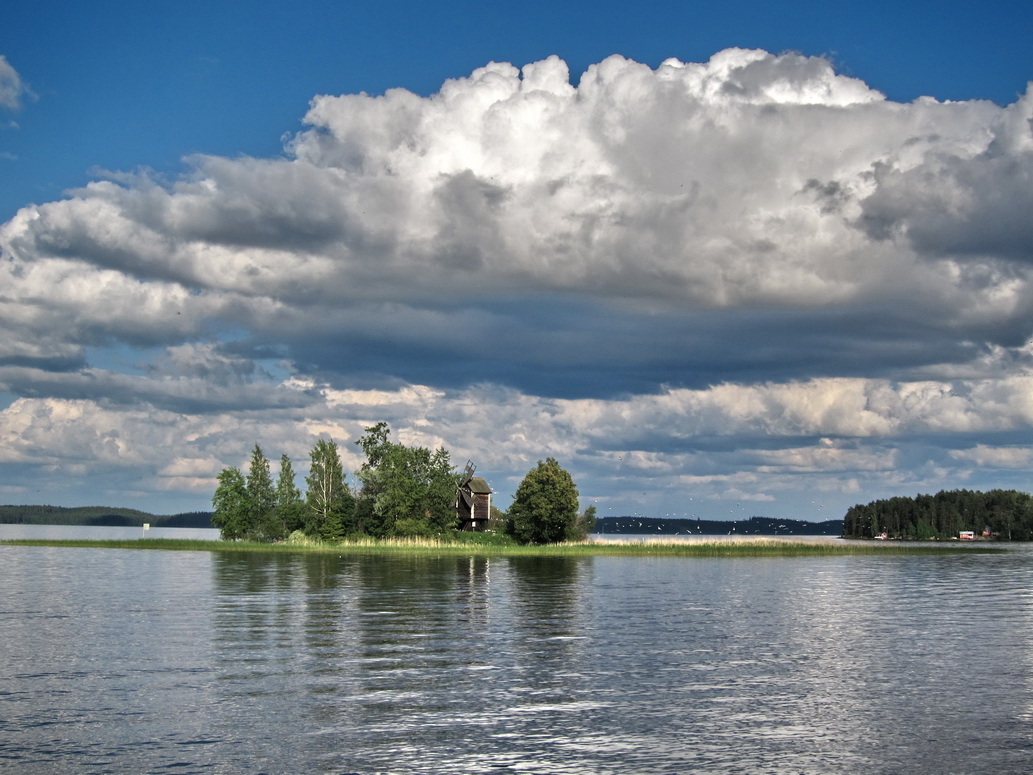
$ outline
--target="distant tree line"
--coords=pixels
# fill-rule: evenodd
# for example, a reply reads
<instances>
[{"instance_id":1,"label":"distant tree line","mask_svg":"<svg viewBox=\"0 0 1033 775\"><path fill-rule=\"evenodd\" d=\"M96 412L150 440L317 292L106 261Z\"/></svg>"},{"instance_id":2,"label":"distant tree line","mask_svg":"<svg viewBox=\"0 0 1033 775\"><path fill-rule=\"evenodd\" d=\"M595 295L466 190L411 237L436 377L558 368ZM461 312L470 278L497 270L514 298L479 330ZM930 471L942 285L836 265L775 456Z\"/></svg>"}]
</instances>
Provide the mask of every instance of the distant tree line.
<instances>
[{"instance_id":1,"label":"distant tree line","mask_svg":"<svg viewBox=\"0 0 1033 775\"><path fill-rule=\"evenodd\" d=\"M355 489L347 481L336 442L320 438L310 451L310 464L304 493L297 487L292 462L286 454L281 456L278 477L273 481L270 462L259 445L254 446L247 472L235 467L225 468L218 476L218 485L214 494L212 524L220 529L222 537L229 540L281 541L297 531L323 541L338 541L346 537L367 536L376 538L438 536L457 530L459 516L454 504L461 479L444 447L433 450L391 442L388 424L381 422L367 429L356 442L366 457L355 475ZM520 486L508 515L494 511L489 527L499 528L520 543L545 543L585 537L594 523L594 507L579 515L578 492L569 474L551 457L530 472Z\"/></svg>"},{"instance_id":2,"label":"distant tree line","mask_svg":"<svg viewBox=\"0 0 1033 775\"><path fill-rule=\"evenodd\" d=\"M171 515L156 515L133 509L103 506L77 507L59 507L47 505L1 505L0 510L0 524L70 525L77 526L140 526L146 523L154 527L194 527L207 528L211 526L211 512L188 512Z\"/></svg>"},{"instance_id":3,"label":"distant tree line","mask_svg":"<svg viewBox=\"0 0 1033 775\"><path fill-rule=\"evenodd\" d=\"M843 520L828 520L818 523L800 520L754 516L744 520L716 520L669 518L651 518L631 516L604 517L598 520L598 531L603 534L703 535L812 535L841 536L843 532Z\"/></svg>"},{"instance_id":4,"label":"distant tree line","mask_svg":"<svg viewBox=\"0 0 1033 775\"><path fill-rule=\"evenodd\" d=\"M873 538L885 533L887 537L911 540L956 539L961 531L973 531L978 537L984 533L1000 540L1033 541L1033 496L1027 493L1010 490L995 490L984 492L962 490L940 491L934 495L919 494L914 497L895 497L852 507L845 514L843 535L848 538Z\"/></svg>"}]
</instances>

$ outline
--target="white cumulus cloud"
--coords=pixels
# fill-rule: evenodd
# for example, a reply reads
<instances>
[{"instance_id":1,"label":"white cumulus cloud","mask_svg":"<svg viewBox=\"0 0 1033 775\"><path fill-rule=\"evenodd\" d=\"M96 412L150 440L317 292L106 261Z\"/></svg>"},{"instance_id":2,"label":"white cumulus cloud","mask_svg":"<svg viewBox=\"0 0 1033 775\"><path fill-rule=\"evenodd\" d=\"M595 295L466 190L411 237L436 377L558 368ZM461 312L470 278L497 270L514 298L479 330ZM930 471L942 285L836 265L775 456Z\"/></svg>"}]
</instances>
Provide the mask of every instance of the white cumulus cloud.
<instances>
[{"instance_id":1,"label":"white cumulus cloud","mask_svg":"<svg viewBox=\"0 0 1033 775\"><path fill-rule=\"evenodd\" d=\"M811 490L854 496L860 488L972 473L973 461L1008 469L1006 456L958 451L1009 447L989 437L1028 429L1033 422L1031 398L1033 90L1003 108L989 102L893 101L819 57L729 48L698 64L670 59L654 68L614 55L574 78L557 56L522 66L492 62L424 97L405 91L317 96L280 158L190 156L184 174L167 182L145 172L108 174L58 201L25 207L0 228L0 378L5 464L89 468L89 461L196 493L216 463L235 464L256 440L299 456L320 433L349 442L369 423L388 419L406 442L446 446L493 467L507 483L546 454L577 462L596 491L649 500L635 482L648 479L670 499L698 486L713 496L768 502ZM0 57L0 105L13 110L28 93L14 69ZM82 456L61 451L71 438Z\"/></svg>"}]
</instances>

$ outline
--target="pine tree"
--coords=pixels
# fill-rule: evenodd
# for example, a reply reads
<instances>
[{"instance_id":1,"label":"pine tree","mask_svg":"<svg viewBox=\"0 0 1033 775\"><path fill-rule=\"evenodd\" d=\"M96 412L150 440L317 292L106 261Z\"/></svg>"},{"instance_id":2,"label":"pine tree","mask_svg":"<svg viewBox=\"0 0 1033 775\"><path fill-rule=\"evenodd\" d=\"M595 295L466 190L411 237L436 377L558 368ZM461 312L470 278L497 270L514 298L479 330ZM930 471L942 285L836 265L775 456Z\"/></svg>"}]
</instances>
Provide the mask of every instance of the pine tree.
<instances>
[{"instance_id":1,"label":"pine tree","mask_svg":"<svg viewBox=\"0 0 1033 775\"><path fill-rule=\"evenodd\" d=\"M253 450L246 482L249 516L249 536L264 540L276 540L283 537L283 527L279 525L275 509L276 497L270 472L270 464L257 443Z\"/></svg>"},{"instance_id":2,"label":"pine tree","mask_svg":"<svg viewBox=\"0 0 1033 775\"><path fill-rule=\"evenodd\" d=\"M305 519L304 506L301 492L295 483L295 475L291 461L286 454L282 454L276 489L276 501L275 510L286 534L303 529Z\"/></svg>"}]
</instances>

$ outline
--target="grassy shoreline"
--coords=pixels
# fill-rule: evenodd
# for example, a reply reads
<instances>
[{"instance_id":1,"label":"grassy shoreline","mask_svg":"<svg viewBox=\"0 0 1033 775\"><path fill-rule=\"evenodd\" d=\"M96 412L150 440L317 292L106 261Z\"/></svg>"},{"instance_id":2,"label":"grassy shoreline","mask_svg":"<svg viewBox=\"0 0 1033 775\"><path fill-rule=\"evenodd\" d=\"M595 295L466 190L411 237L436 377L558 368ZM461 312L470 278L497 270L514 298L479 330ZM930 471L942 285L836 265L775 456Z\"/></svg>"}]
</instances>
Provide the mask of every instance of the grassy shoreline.
<instances>
[{"instance_id":1,"label":"grassy shoreline","mask_svg":"<svg viewBox=\"0 0 1033 775\"><path fill-rule=\"evenodd\" d=\"M338 543L307 542L274 544L231 541L152 538L113 540L47 539L2 539L0 546L35 546L40 547L265 553L410 554L452 556L527 557L639 556L654 557L783 557L873 555L889 556L912 555L931 555L960 552L981 553L1006 551L1002 548L949 545L906 545L880 542L810 541L773 537L751 537L732 541L722 540L675 541L671 540L584 542L534 546L495 543L439 541L422 539L366 540Z\"/></svg>"}]
</instances>

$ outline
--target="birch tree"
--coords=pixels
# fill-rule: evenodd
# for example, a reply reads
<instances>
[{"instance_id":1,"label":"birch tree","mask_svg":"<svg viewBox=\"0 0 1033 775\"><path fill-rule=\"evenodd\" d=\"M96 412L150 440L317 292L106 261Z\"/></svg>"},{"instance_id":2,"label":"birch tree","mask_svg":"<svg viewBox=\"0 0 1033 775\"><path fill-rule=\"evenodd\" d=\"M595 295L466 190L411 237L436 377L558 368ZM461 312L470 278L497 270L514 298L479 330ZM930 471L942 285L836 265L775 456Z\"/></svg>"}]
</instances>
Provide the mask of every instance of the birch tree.
<instances>
[{"instance_id":1,"label":"birch tree","mask_svg":"<svg viewBox=\"0 0 1033 775\"><path fill-rule=\"evenodd\" d=\"M305 533L326 540L339 540L351 527L351 518L353 510L353 499L344 479L343 469L336 443L332 440L319 439L310 453L310 473L306 480L307 486L306 502L308 507Z\"/></svg>"}]
</instances>

